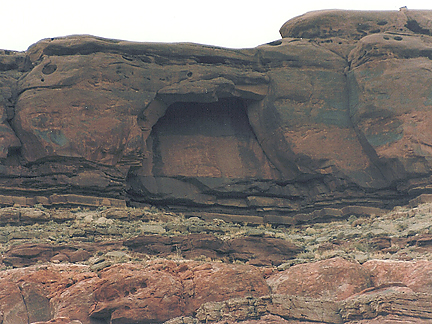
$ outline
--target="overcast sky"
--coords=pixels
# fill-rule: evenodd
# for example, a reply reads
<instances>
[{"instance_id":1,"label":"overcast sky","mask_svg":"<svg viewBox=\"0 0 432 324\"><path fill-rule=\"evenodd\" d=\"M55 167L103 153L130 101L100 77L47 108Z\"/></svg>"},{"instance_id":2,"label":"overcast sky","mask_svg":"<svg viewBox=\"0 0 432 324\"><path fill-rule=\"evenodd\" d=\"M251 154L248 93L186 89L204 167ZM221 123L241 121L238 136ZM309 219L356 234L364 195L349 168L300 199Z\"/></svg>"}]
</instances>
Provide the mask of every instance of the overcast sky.
<instances>
[{"instance_id":1,"label":"overcast sky","mask_svg":"<svg viewBox=\"0 0 432 324\"><path fill-rule=\"evenodd\" d=\"M89 34L103 37L143 42L190 42L236 48L257 46L280 38L278 31L284 22L308 11L324 9L388 10L397 10L404 5L411 9L432 9L432 0L360 0L356 1L336 0L317 1L299 0L216 0L211 1L199 0L150 0L108 1L76 0L72 1L62 0L7 0L1 6L0 29L0 48L23 51L40 39L75 34Z\"/></svg>"}]
</instances>

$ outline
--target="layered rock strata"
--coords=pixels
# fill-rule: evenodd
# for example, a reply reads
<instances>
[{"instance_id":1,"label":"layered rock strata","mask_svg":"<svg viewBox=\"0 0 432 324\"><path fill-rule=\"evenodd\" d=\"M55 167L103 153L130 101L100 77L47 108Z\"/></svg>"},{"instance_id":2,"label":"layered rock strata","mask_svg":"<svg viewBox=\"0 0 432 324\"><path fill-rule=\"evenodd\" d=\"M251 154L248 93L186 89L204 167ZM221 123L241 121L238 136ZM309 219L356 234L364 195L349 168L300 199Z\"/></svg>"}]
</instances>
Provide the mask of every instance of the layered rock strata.
<instances>
[{"instance_id":1,"label":"layered rock strata","mask_svg":"<svg viewBox=\"0 0 432 324\"><path fill-rule=\"evenodd\" d=\"M432 319L430 307L432 300L432 243L431 222L432 204L424 204L414 208L397 208L382 217L365 217L333 222L274 227L266 225L228 223L221 220L205 221L195 217L187 218L149 208L56 209L12 207L0 209L0 323L5 324L100 324L165 323L170 324L229 323L258 324L262 323L321 324L429 323Z\"/></svg>"},{"instance_id":2,"label":"layered rock strata","mask_svg":"<svg viewBox=\"0 0 432 324\"><path fill-rule=\"evenodd\" d=\"M305 265L299 265L280 273L267 275L254 266L204 262L155 260L142 264L117 264L95 273L84 265L51 264L3 271L0 278L2 289L0 293L1 319L3 324L39 323L91 324L164 323L168 324L231 323L314 323L325 324L360 323L364 324L383 323L430 323L432 316L430 305L432 301L431 284L427 272L431 270L431 262L402 262L370 261L361 266L355 262L336 258ZM293 289L301 288L302 283L298 282L287 290L280 288L272 292L275 282L291 281L290 276L301 268L326 269L320 278L311 279L308 284L310 289L292 294ZM350 289L341 295L330 296L344 285L331 289L329 285L345 265L352 269L351 278L342 279L339 283L348 285ZM380 276L380 285L372 281L375 275ZM383 269L390 271L381 277ZM409 279L421 275L414 282Z\"/></svg>"},{"instance_id":3,"label":"layered rock strata","mask_svg":"<svg viewBox=\"0 0 432 324\"><path fill-rule=\"evenodd\" d=\"M281 40L250 49L229 49L192 44L136 43L85 36L45 39L33 45L24 53L5 51L0 52L0 114L1 118L0 137L0 192L2 205L24 195L32 203L52 204L56 194L66 195L61 204L118 205L117 200L132 204L153 204L187 210L192 215L197 211L211 218L221 214L239 221L262 221L287 224L349 216L353 211L345 206L388 208L430 191L431 181L432 29L432 12L405 10L377 12L339 10L314 12L292 19L281 27Z\"/></svg>"}]
</instances>

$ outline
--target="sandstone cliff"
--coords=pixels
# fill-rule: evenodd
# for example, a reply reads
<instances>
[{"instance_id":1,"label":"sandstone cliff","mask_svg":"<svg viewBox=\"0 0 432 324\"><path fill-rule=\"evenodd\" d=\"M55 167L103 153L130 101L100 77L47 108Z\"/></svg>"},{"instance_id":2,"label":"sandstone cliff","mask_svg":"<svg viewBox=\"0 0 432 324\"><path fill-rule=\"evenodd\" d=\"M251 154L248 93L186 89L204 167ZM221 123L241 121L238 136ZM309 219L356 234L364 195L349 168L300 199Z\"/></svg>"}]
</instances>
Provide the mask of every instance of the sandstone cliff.
<instances>
[{"instance_id":1,"label":"sandstone cliff","mask_svg":"<svg viewBox=\"0 0 432 324\"><path fill-rule=\"evenodd\" d=\"M223 323L262 324L266 323L325 324L430 323L432 296L432 204L422 204L414 208L396 208L383 216L353 217L335 222L273 227L268 225L236 224L217 219L206 221L196 217L190 218L152 208L47 209L42 207L0 207L0 324L127 324L150 323L180 324Z\"/></svg>"},{"instance_id":2,"label":"sandstone cliff","mask_svg":"<svg viewBox=\"0 0 432 324\"><path fill-rule=\"evenodd\" d=\"M429 191L431 185L432 15L430 11L404 11L373 12L332 10L309 13L286 22L280 30L283 39L251 49L236 50L191 44L134 43L88 36L74 36L41 40L22 53L4 50L0 54L0 87L1 144L0 203L4 205L41 203L45 205L136 205L140 203L186 209L192 214L205 211L211 219L216 213L242 221L260 221L291 224L295 222L347 216L346 206L362 206L390 208Z\"/></svg>"},{"instance_id":3,"label":"sandstone cliff","mask_svg":"<svg viewBox=\"0 0 432 324\"><path fill-rule=\"evenodd\" d=\"M323 324L432 323L432 203L431 187L432 127L432 12L404 10L396 12L357 12L333 10L309 13L286 22L280 31L282 39L253 49L235 50L191 44L143 44L81 36L41 40L23 53L0 50L0 324L126 324L149 323L182 324L265 324ZM408 203L412 206L390 208Z\"/></svg>"}]
</instances>

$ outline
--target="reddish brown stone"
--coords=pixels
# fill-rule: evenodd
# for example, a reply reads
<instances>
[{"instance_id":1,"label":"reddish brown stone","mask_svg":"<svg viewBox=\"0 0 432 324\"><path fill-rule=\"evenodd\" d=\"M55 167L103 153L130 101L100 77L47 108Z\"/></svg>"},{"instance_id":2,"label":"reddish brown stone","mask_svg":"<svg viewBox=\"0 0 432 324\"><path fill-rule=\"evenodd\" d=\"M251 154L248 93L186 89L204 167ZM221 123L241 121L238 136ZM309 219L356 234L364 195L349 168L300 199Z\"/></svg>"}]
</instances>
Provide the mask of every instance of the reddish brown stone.
<instances>
[{"instance_id":1,"label":"reddish brown stone","mask_svg":"<svg viewBox=\"0 0 432 324\"><path fill-rule=\"evenodd\" d=\"M432 315L430 311L430 307L432 300L432 294L415 293L410 289L406 287L402 287L392 286L365 292L352 297L340 303L339 313L342 318L344 323L353 321L355 324L358 319L363 319L363 323L368 323L367 319L372 319L371 323L377 323L376 319L381 319L385 323L420 323L424 323L424 319L432 320Z\"/></svg>"},{"instance_id":2,"label":"reddish brown stone","mask_svg":"<svg viewBox=\"0 0 432 324\"><path fill-rule=\"evenodd\" d=\"M257 269L251 266L245 265L226 265L219 263L213 263L209 264L202 264L190 269L193 275L187 283L190 288L190 292L194 293L194 297L191 302L190 310L195 310L205 301L221 301L235 297L252 296L256 297L268 294L270 291L264 280L261 272Z\"/></svg>"},{"instance_id":3,"label":"reddish brown stone","mask_svg":"<svg viewBox=\"0 0 432 324\"><path fill-rule=\"evenodd\" d=\"M323 298L335 300L342 300L352 295L372 286L372 283L369 272L363 268L360 264L354 261L348 261L342 258L341 257L316 262L297 265L279 273L270 276L267 281L271 288L273 293L318 298Z\"/></svg>"},{"instance_id":4,"label":"reddish brown stone","mask_svg":"<svg viewBox=\"0 0 432 324\"><path fill-rule=\"evenodd\" d=\"M366 319L358 320L347 322L345 323L360 324L428 324L430 323L430 319L425 319L405 316L389 315L382 315L372 319Z\"/></svg>"},{"instance_id":5,"label":"reddish brown stone","mask_svg":"<svg viewBox=\"0 0 432 324\"><path fill-rule=\"evenodd\" d=\"M262 272L253 266L183 261L152 260L144 264L118 264L95 273L89 271L88 266L67 264L33 266L25 268L2 271L0 277L0 316L5 324L18 324L31 322L63 324L78 324L161 322L180 316L193 316L200 306L200 317L212 318L216 313L225 318L248 320L252 323L263 323L267 320L276 323L296 323L309 319L317 323L341 323L340 316L344 318L346 323L372 324L381 321L385 323L426 323L430 316L431 289L428 274L430 270L427 261L408 262L368 261L363 266L338 258L295 266L290 269L270 276L268 280L273 293L282 291L287 294L269 295L271 289L266 283ZM367 274L370 270L375 287L369 285Z\"/></svg>"},{"instance_id":6,"label":"reddish brown stone","mask_svg":"<svg viewBox=\"0 0 432 324\"><path fill-rule=\"evenodd\" d=\"M303 324L306 322L297 320L290 319L288 320L278 316L274 315L267 315L265 316L264 316L259 319L254 319L243 321L232 321L226 320L215 322L213 323L216 324L233 324L237 323L246 324ZM324 324L326 323L320 322L312 322L315 324Z\"/></svg>"},{"instance_id":7,"label":"reddish brown stone","mask_svg":"<svg viewBox=\"0 0 432 324\"><path fill-rule=\"evenodd\" d=\"M56 317L60 317L62 312L62 303L64 303L72 310L65 316L82 321L85 324L90 324L88 320L88 309L91 304L86 304L81 302L83 298L88 298L92 296L91 287L86 281L96 275L87 271L88 267L84 266L68 265L50 265L3 271L0 280L0 285L2 294L0 294L0 306L3 313L3 324L17 324L41 321L48 321ZM80 291L81 295L71 296L69 291L77 282L87 289Z\"/></svg>"},{"instance_id":8,"label":"reddish brown stone","mask_svg":"<svg viewBox=\"0 0 432 324\"><path fill-rule=\"evenodd\" d=\"M59 253L55 255L49 260L52 262L61 262L70 261L69 257L65 254L63 253Z\"/></svg>"},{"instance_id":9,"label":"reddish brown stone","mask_svg":"<svg viewBox=\"0 0 432 324\"><path fill-rule=\"evenodd\" d=\"M281 40L250 49L233 50L190 44L145 44L108 40L87 35L41 40L23 53L0 50L0 205L11 207L0 214L0 225L45 222L50 219L48 213L17 207L38 204L55 206L72 205L124 207L126 203L171 206L199 217L259 223L292 224L379 213L384 209L430 191L432 163L431 11L403 10L385 12L319 11L291 19L281 29ZM123 244L136 252L162 256L241 261L250 265L157 260L143 264L118 264L92 273L87 266L68 264L31 266L39 262L83 262L97 251L105 252L120 247L123 242L56 246L48 244L12 245L1 258L6 266L30 268L1 271L0 282L0 317L2 324L80 322L84 324L158 322L177 316L192 315L205 302L224 302L238 296L247 302L225 304L251 306L251 298L277 292L283 315L255 311L255 319L248 318L249 307L237 313L239 319L280 323L306 320L338 323L339 318L360 323L424 323L430 320L431 284L429 261L369 261L362 265L339 258L294 266L280 273L262 272L253 266L272 266L294 257L301 249L283 240L265 237L240 237L223 241L215 235L200 233L183 237L143 236L128 240ZM393 246L410 244L418 251L430 251L430 233L401 239L377 238L368 242L373 248L394 253ZM116 211L106 218L153 219L131 212ZM62 222L71 217L55 212L51 219ZM309 310L310 305L325 305L324 298L331 307ZM331 320L321 320L325 310ZM425 195L413 202L428 201ZM323 244L321 250L332 248Z\"/></svg>"},{"instance_id":10,"label":"reddish brown stone","mask_svg":"<svg viewBox=\"0 0 432 324\"><path fill-rule=\"evenodd\" d=\"M279 265L285 261L293 258L303 250L303 249L288 241L282 239L266 237L258 237L251 236L247 237L240 237L228 241L231 251L231 257L234 259L238 259L244 261L249 261L250 264L275 265Z\"/></svg>"},{"instance_id":11,"label":"reddish brown stone","mask_svg":"<svg viewBox=\"0 0 432 324\"><path fill-rule=\"evenodd\" d=\"M374 286L403 284L413 290L414 292L432 294L432 279L431 275L432 271L432 262L424 260L412 261L402 261L380 260L371 260L366 262L362 265L364 269L370 272Z\"/></svg>"},{"instance_id":12,"label":"reddish brown stone","mask_svg":"<svg viewBox=\"0 0 432 324\"><path fill-rule=\"evenodd\" d=\"M15 267L19 267L28 266L34 264L39 260L45 262L49 260L53 257L54 251L54 247L49 244L35 244L28 243L20 245L13 246L6 254L3 258L2 262L7 265Z\"/></svg>"},{"instance_id":13,"label":"reddish brown stone","mask_svg":"<svg viewBox=\"0 0 432 324\"><path fill-rule=\"evenodd\" d=\"M135 321L161 321L183 315L190 315L203 303L210 301L219 301L234 297L239 297L247 295L258 296L270 293L268 287L264 280L260 271L249 266L233 265L227 265L219 263L209 263L201 264L194 262L184 262L178 263L160 260L152 263L147 267L129 264L114 266L100 272L101 280L95 291L96 304L92 307L90 314L92 318L110 319L112 323L131 323Z\"/></svg>"},{"instance_id":14,"label":"reddish brown stone","mask_svg":"<svg viewBox=\"0 0 432 324\"><path fill-rule=\"evenodd\" d=\"M14 267L20 267L32 265L49 261L61 262L66 261L74 263L88 260L96 251L103 252L119 249L122 245L122 241L107 241L109 242L93 243L82 243L57 245L53 244L35 244L29 243L21 244L17 244L11 247L4 255L1 261L6 265Z\"/></svg>"},{"instance_id":15,"label":"reddish brown stone","mask_svg":"<svg viewBox=\"0 0 432 324\"><path fill-rule=\"evenodd\" d=\"M28 324L28 314L20 291L18 287L15 282L1 278L0 283L1 288L0 292L1 318L4 323Z\"/></svg>"},{"instance_id":16,"label":"reddish brown stone","mask_svg":"<svg viewBox=\"0 0 432 324\"><path fill-rule=\"evenodd\" d=\"M391 247L391 238L387 237L375 237L377 238L373 238L368 241L371 246L375 248L380 250L385 249L387 249Z\"/></svg>"},{"instance_id":17,"label":"reddish brown stone","mask_svg":"<svg viewBox=\"0 0 432 324\"><path fill-rule=\"evenodd\" d=\"M127 323L136 322L140 320L153 321L157 322L181 315L184 308L184 300L181 298L183 290L180 279L165 270L167 266L174 266L169 262L165 263L163 262L145 269L141 266L127 265L114 266L100 273L101 279L95 290L95 298L96 302L90 310L90 317L98 319L104 319L113 323Z\"/></svg>"},{"instance_id":18,"label":"reddish brown stone","mask_svg":"<svg viewBox=\"0 0 432 324\"><path fill-rule=\"evenodd\" d=\"M87 266L69 265L54 265L33 267L4 271L0 280L2 291L0 301L5 323L10 324L28 323L27 317L34 321L47 321L60 316L80 321L85 324L107 321L114 323L129 323L143 321L153 321L160 322L183 314L190 315L204 302L219 301L236 297L265 295L270 292L260 270L246 265L230 265L218 263L179 262L156 260L145 265L121 264L113 266L99 272L99 276L89 271Z\"/></svg>"},{"instance_id":19,"label":"reddish brown stone","mask_svg":"<svg viewBox=\"0 0 432 324\"><path fill-rule=\"evenodd\" d=\"M427 192L430 185L432 113L429 108L432 104L430 66L432 13L428 11L406 10L381 12L332 10L308 13L285 22L280 31L283 39L251 49L225 49L193 44L157 44L116 41L89 36L74 36L41 40L23 53L4 51L0 52L0 158L3 162L0 177L0 202L8 206L41 203L55 205L120 206L126 202L174 206L196 213L205 208L207 215L221 214L236 220L285 224L326 220L353 214L375 213L376 207L383 208L407 202L409 198ZM42 215L26 215L27 222L46 221ZM125 214L112 217L134 217Z\"/></svg>"},{"instance_id":20,"label":"reddish brown stone","mask_svg":"<svg viewBox=\"0 0 432 324\"><path fill-rule=\"evenodd\" d=\"M203 256L209 257L213 259L228 259L233 261L238 260L248 262L254 265L263 265L265 266L278 265L287 260L294 258L303 249L290 242L280 238L258 237L252 236L233 238L235 239L222 240L212 234L188 234L188 235L172 237L153 235L141 235L125 241L124 244L134 251L153 255L164 256L175 253L179 254L186 258L191 259Z\"/></svg>"},{"instance_id":21,"label":"reddish brown stone","mask_svg":"<svg viewBox=\"0 0 432 324\"><path fill-rule=\"evenodd\" d=\"M79 249L73 252L65 252L65 253L68 257L70 262L72 262L72 263L84 261L88 259L92 256L92 253L89 252L83 249Z\"/></svg>"}]
</instances>

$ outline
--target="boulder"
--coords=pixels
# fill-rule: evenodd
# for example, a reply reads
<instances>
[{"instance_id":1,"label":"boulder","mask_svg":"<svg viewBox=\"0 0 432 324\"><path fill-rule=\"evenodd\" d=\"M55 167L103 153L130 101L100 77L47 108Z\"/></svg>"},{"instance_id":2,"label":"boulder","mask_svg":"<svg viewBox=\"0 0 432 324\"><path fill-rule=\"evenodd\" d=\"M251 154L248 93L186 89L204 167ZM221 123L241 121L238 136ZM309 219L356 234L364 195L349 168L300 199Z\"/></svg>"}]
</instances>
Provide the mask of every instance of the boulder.
<instances>
[{"instance_id":1,"label":"boulder","mask_svg":"<svg viewBox=\"0 0 432 324\"><path fill-rule=\"evenodd\" d=\"M293 266L288 269L270 276L267 281L273 293L316 298L322 298L332 300L343 300L372 286L373 284L369 272L361 266L358 262L346 260L340 257L329 259L312 263L301 264Z\"/></svg>"},{"instance_id":2,"label":"boulder","mask_svg":"<svg viewBox=\"0 0 432 324\"><path fill-rule=\"evenodd\" d=\"M371 260L366 262L362 265L364 269L368 271L372 274L371 278L375 287L390 285L402 285L409 288L416 293L423 293L432 294L432 280L430 275L432 271L432 262L427 260L405 261L379 260Z\"/></svg>"},{"instance_id":3,"label":"boulder","mask_svg":"<svg viewBox=\"0 0 432 324\"><path fill-rule=\"evenodd\" d=\"M2 271L0 281L1 290L0 297L0 307L3 318L3 324L16 324L33 322L62 323L67 319L74 323L93 324L106 323L162 322L181 315L191 315L205 302L217 302L231 298L248 296L257 297L268 294L269 290L260 270L251 266L216 263L178 262L163 260L155 260L145 264L119 264L101 270L98 274L90 271L88 266L66 264L33 266L25 268Z\"/></svg>"},{"instance_id":4,"label":"boulder","mask_svg":"<svg viewBox=\"0 0 432 324\"><path fill-rule=\"evenodd\" d=\"M0 297L1 308L3 315L3 324L14 324L40 322L48 322L54 319L64 317L68 317L70 321L77 320L73 324L83 323L90 324L88 317L88 309L91 305L88 301L92 301L91 282L97 277L96 274L88 271L88 267L80 265L47 265L43 266L32 267L2 271L0 283L3 298ZM76 288L75 284L79 286L79 294L70 294ZM68 316L62 316L64 309L68 309ZM58 319L59 323L64 323Z\"/></svg>"},{"instance_id":5,"label":"boulder","mask_svg":"<svg viewBox=\"0 0 432 324\"><path fill-rule=\"evenodd\" d=\"M268 287L259 271L250 266L232 265L217 263L210 263L202 264L191 262L176 263L172 261L157 260L146 267L129 264L114 266L100 272L100 283L96 286L95 295L96 302L90 311L90 318L104 319L113 323L131 323L141 321L161 322L182 315L191 315L201 304L211 301L220 301L237 296L259 296L269 293Z\"/></svg>"}]
</instances>

